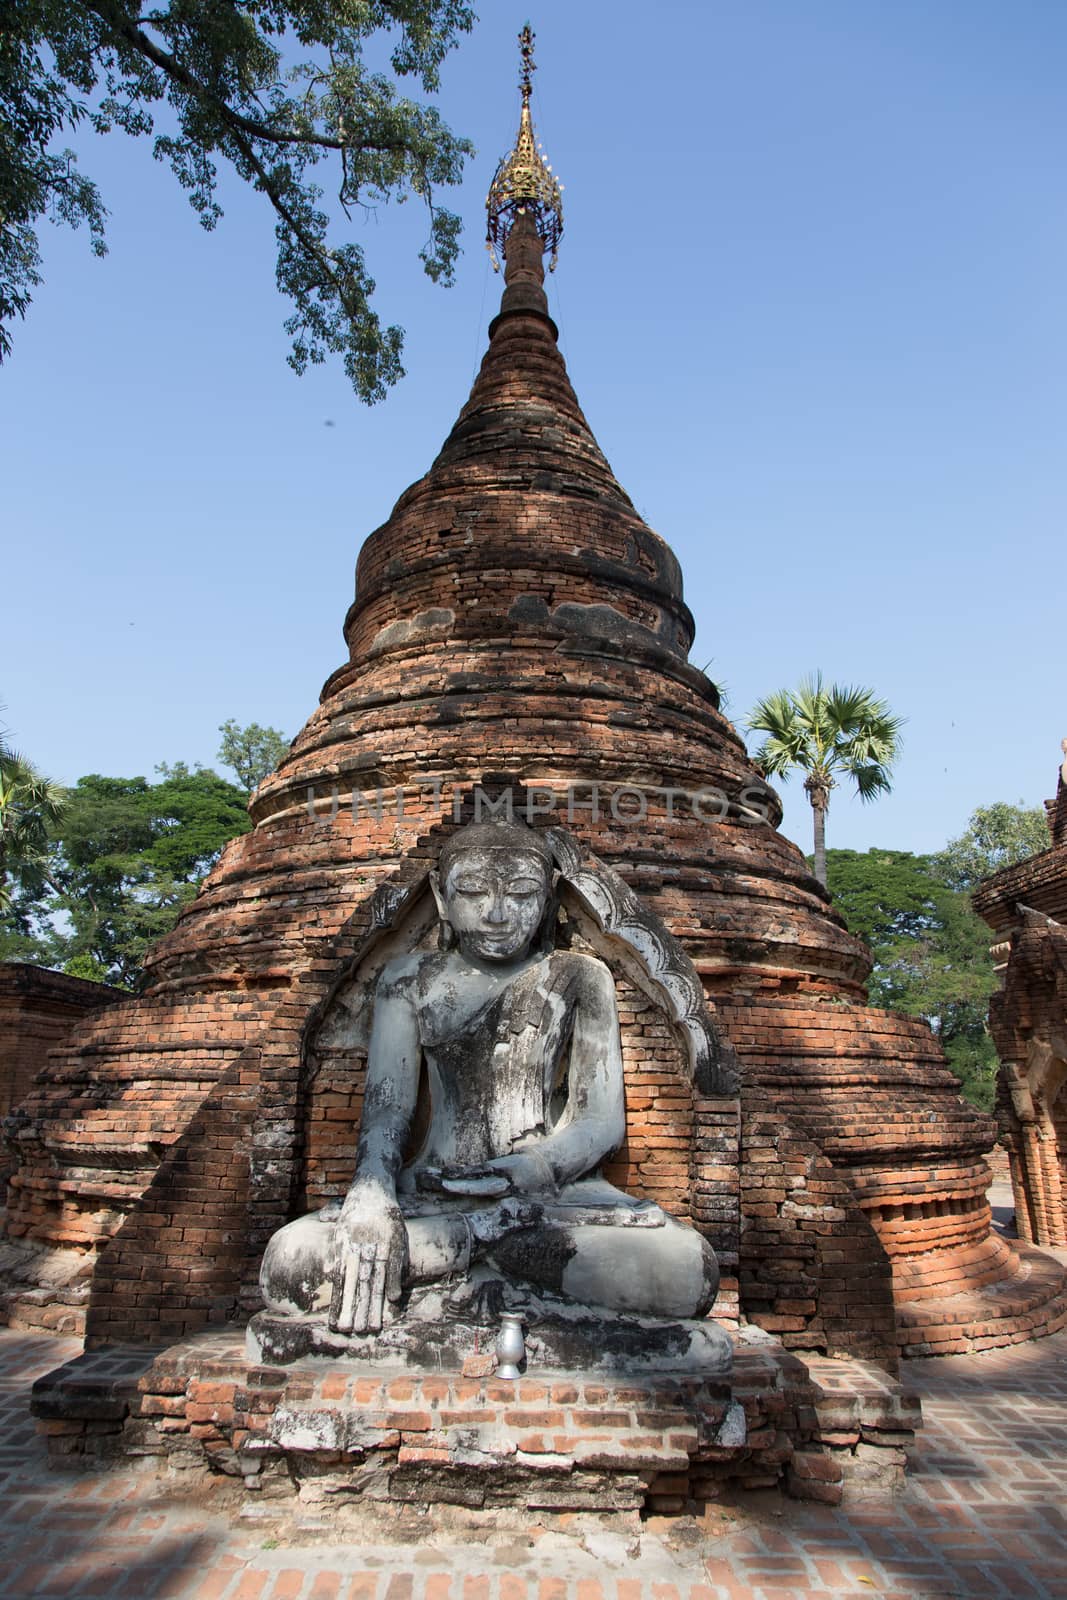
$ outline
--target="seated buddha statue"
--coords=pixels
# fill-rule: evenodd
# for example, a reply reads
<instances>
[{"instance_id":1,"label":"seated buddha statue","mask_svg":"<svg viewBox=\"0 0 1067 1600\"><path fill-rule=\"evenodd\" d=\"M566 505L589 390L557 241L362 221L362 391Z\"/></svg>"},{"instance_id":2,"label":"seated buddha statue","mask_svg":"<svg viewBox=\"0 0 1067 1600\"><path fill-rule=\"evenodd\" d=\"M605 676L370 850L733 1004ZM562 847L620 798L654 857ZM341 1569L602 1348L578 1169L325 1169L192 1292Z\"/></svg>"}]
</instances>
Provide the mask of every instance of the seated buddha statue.
<instances>
[{"instance_id":1,"label":"seated buddha statue","mask_svg":"<svg viewBox=\"0 0 1067 1600\"><path fill-rule=\"evenodd\" d=\"M623 1142L625 1127L623 1068L614 981L608 967L593 955L551 947L555 924L553 854L543 835L517 822L468 824L446 841L431 882L440 918L439 950L417 950L385 965L375 991L364 1104L354 1177L346 1197L287 1225L272 1237L264 1259L260 1281L269 1312L322 1317L341 1335L373 1335L393 1319L411 1287L466 1275L474 1264L587 1306L652 1318L696 1318L711 1307L719 1281L715 1253L696 1230L606 1182L598 1169ZM429 1089L430 1123L416 1155L406 1160L422 1073Z\"/></svg>"}]
</instances>

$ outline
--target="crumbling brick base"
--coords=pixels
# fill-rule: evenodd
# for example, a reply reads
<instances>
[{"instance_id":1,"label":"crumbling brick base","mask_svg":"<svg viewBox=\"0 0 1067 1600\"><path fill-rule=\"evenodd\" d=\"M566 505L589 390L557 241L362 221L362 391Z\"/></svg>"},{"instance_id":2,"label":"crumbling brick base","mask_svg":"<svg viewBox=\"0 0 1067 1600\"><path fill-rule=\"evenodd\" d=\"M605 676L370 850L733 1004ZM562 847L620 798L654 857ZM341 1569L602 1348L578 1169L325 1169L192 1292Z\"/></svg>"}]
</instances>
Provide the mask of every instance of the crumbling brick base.
<instances>
[{"instance_id":1,"label":"crumbling brick base","mask_svg":"<svg viewBox=\"0 0 1067 1600\"><path fill-rule=\"evenodd\" d=\"M578 1510L680 1512L727 1489L784 1486L793 1496L834 1504L847 1495L900 1489L908 1450L922 1419L917 1399L876 1366L852 1360L803 1359L771 1343L737 1344L733 1385L670 1376L614 1379L563 1373L533 1373L515 1383L449 1374L421 1376L341 1362L274 1368L250 1364L238 1334L204 1335L162 1352L130 1348L88 1351L35 1384L33 1407L56 1465L102 1464L128 1457L242 1477L250 1492L294 1495L327 1504L336 1496L409 1504L459 1504L476 1509L512 1505L545 1511Z\"/></svg>"}]
</instances>

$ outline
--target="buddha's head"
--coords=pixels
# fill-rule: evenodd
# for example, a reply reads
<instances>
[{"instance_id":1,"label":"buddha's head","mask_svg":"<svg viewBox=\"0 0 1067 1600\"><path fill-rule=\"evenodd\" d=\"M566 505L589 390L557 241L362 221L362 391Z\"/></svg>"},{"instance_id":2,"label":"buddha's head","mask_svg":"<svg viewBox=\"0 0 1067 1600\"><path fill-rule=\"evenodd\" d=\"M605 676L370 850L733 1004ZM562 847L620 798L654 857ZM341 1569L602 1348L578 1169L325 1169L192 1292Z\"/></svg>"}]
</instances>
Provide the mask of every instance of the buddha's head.
<instances>
[{"instance_id":1,"label":"buddha's head","mask_svg":"<svg viewBox=\"0 0 1067 1600\"><path fill-rule=\"evenodd\" d=\"M497 965L518 962L528 953L541 928L552 893L554 861L547 843L533 830L518 822L473 823L451 836L442 849L437 873L431 875L432 887L446 933L445 944L457 943L464 956Z\"/></svg>"}]
</instances>

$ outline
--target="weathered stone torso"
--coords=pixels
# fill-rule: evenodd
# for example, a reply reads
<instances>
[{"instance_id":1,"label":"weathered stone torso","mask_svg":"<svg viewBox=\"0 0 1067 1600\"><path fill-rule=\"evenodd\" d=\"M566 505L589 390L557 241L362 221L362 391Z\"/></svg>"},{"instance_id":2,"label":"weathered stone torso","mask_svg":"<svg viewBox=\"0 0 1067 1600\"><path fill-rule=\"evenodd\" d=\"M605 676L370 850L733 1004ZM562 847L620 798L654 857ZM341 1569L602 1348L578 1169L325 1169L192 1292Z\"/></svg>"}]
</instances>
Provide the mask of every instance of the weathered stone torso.
<instances>
[{"instance_id":1,"label":"weathered stone torso","mask_svg":"<svg viewBox=\"0 0 1067 1600\"><path fill-rule=\"evenodd\" d=\"M478 1164L510 1153L519 1140L549 1131L551 1099L563 1072L575 1003L589 958L565 952L555 952L533 962L463 1018L461 998L450 1011L418 1003L429 987L447 987L451 954L424 958L410 984L418 1012L433 1113L426 1140L408 1171L412 1182L418 1169Z\"/></svg>"}]
</instances>

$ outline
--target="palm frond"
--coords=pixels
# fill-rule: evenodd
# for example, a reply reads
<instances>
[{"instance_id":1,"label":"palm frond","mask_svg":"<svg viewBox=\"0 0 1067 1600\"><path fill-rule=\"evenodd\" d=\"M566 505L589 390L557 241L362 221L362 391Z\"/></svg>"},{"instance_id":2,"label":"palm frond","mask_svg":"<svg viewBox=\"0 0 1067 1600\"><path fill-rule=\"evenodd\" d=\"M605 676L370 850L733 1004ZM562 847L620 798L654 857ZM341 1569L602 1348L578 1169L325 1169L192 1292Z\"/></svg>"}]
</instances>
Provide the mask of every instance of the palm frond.
<instances>
[{"instance_id":1,"label":"palm frond","mask_svg":"<svg viewBox=\"0 0 1067 1600\"><path fill-rule=\"evenodd\" d=\"M872 763L849 768L849 774L853 780L860 798L866 802L872 800L880 794L891 792L891 784L889 774L885 767L877 763Z\"/></svg>"},{"instance_id":2,"label":"palm frond","mask_svg":"<svg viewBox=\"0 0 1067 1600\"><path fill-rule=\"evenodd\" d=\"M6 742L0 741L0 910L8 910L12 902L12 882L18 882L24 873L38 869L48 849L51 832L62 818L66 801L66 790L45 777Z\"/></svg>"},{"instance_id":3,"label":"palm frond","mask_svg":"<svg viewBox=\"0 0 1067 1600\"><path fill-rule=\"evenodd\" d=\"M753 731L764 731L776 737L782 737L792 730L795 719L794 697L786 690L776 692L757 702L747 720L747 727Z\"/></svg>"},{"instance_id":4,"label":"palm frond","mask_svg":"<svg viewBox=\"0 0 1067 1600\"><path fill-rule=\"evenodd\" d=\"M754 758L767 775L784 775L794 767L807 768L812 755L810 747L810 731L803 718L798 716L793 696L787 691L780 691L755 704L746 724L753 731L764 732L769 736L758 749Z\"/></svg>"},{"instance_id":5,"label":"palm frond","mask_svg":"<svg viewBox=\"0 0 1067 1600\"><path fill-rule=\"evenodd\" d=\"M783 776L796 764L794 756L789 749L776 739L767 739L758 747L752 759L764 776Z\"/></svg>"}]
</instances>

